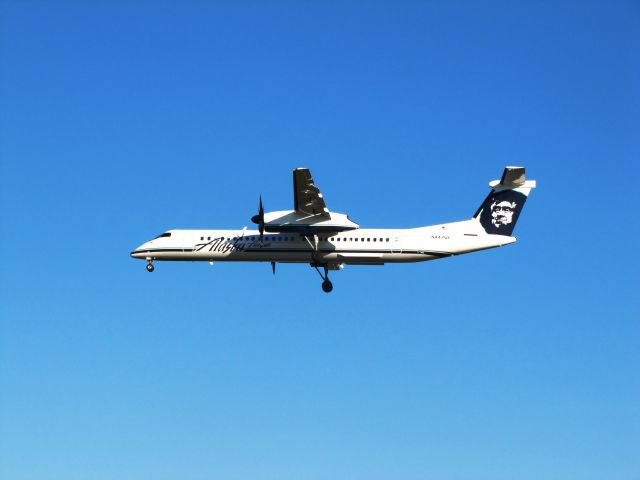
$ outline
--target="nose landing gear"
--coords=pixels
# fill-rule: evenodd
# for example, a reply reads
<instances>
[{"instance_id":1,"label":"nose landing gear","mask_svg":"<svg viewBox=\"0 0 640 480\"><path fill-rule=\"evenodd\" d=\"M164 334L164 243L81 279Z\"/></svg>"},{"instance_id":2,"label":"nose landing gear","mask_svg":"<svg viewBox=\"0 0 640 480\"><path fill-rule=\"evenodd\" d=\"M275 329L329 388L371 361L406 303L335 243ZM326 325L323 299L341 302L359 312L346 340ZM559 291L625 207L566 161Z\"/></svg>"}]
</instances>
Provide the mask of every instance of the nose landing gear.
<instances>
[{"instance_id":1,"label":"nose landing gear","mask_svg":"<svg viewBox=\"0 0 640 480\"><path fill-rule=\"evenodd\" d=\"M146 266L147 271L151 273L152 271L153 273L154 269L153 263L151 259L147 259L148 262Z\"/></svg>"}]
</instances>

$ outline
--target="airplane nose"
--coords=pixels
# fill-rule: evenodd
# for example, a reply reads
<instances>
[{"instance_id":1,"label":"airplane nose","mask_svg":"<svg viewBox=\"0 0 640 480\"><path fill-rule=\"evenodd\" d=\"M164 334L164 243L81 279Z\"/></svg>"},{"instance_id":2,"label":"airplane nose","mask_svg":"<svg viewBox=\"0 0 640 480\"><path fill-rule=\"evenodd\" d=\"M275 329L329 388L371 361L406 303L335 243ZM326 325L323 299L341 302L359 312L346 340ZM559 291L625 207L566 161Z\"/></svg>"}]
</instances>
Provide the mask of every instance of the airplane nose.
<instances>
[{"instance_id":1,"label":"airplane nose","mask_svg":"<svg viewBox=\"0 0 640 480\"><path fill-rule=\"evenodd\" d=\"M136 248L136 249L129 254L133 258L146 258L145 247L147 244L145 243Z\"/></svg>"}]
</instances>

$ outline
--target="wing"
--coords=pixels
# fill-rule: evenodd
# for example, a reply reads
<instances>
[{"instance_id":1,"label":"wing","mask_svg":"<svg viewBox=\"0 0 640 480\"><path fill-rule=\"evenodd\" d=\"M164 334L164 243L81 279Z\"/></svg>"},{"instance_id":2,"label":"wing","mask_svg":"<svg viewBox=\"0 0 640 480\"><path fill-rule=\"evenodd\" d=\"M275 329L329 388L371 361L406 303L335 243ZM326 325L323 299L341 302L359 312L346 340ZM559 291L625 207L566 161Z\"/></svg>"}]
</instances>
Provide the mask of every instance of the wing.
<instances>
[{"instance_id":1,"label":"wing","mask_svg":"<svg viewBox=\"0 0 640 480\"><path fill-rule=\"evenodd\" d=\"M329 220L331 217L319 188L315 185L309 169L305 168L298 168L293 171L294 201L294 210L299 213L310 215L316 215Z\"/></svg>"}]
</instances>

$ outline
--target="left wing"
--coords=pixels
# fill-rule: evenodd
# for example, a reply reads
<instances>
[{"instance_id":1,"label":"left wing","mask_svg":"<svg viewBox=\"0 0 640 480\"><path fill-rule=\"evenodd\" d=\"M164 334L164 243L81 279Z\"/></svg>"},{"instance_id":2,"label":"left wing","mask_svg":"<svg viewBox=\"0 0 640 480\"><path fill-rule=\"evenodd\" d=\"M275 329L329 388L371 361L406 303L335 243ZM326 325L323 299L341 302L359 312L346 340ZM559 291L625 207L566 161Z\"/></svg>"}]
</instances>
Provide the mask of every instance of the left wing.
<instances>
[{"instance_id":1,"label":"left wing","mask_svg":"<svg viewBox=\"0 0 640 480\"><path fill-rule=\"evenodd\" d=\"M294 210L298 213L309 215L317 215L325 219L330 219L331 217L319 188L315 185L309 169L305 168L298 168L293 171L294 203Z\"/></svg>"}]
</instances>

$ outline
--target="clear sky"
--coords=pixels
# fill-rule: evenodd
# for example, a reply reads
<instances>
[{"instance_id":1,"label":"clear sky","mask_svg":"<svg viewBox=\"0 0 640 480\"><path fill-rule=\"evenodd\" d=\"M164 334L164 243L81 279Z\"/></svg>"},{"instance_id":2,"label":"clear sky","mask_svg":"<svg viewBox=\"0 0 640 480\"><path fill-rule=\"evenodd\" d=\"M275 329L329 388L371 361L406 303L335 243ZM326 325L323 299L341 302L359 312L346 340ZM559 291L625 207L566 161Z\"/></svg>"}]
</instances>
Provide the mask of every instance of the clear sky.
<instances>
[{"instance_id":1,"label":"clear sky","mask_svg":"<svg viewBox=\"0 0 640 480\"><path fill-rule=\"evenodd\" d=\"M640 339L638 287L640 112L640 3L632 1L590 2L47 2L6 0L0 3L0 246L0 477L7 480L192 479L521 479L640 479ZM526 165L528 177L538 181L515 230L521 241L506 248L420 264L346 268L333 274L334 293L323 294L318 275L306 265L280 265L274 278L268 264L158 264L153 275L128 254L133 248L169 228L243 228L255 213L260 192L268 210L292 208L291 169L309 166L331 210L347 213L364 227L411 227L469 218L487 193L487 186L508 164Z\"/></svg>"}]
</instances>

